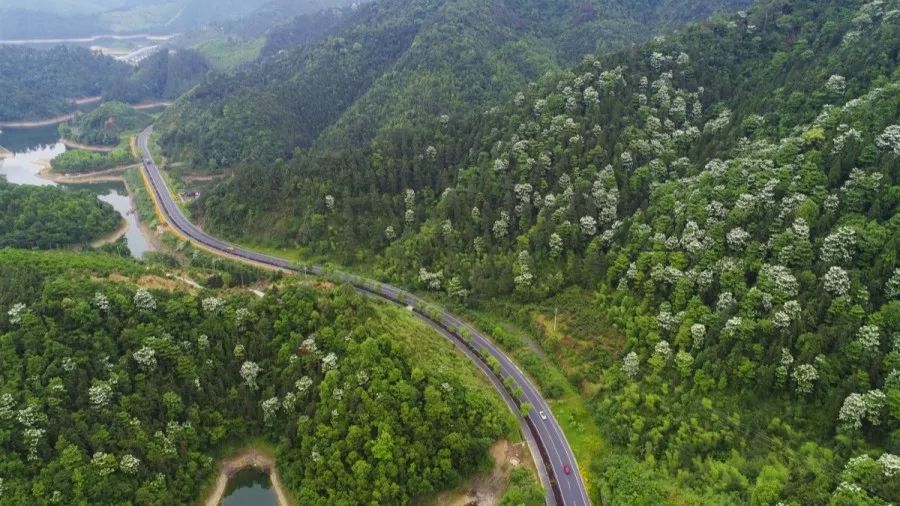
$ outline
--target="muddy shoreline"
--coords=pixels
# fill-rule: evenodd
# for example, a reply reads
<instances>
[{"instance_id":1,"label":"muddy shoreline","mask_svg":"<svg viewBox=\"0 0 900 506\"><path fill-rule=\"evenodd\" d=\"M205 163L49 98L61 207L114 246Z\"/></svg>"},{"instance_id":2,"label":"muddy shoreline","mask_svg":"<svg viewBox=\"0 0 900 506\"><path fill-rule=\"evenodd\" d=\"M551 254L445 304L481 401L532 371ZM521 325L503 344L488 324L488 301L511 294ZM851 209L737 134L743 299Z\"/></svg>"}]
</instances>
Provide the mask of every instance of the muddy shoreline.
<instances>
[{"instance_id":1,"label":"muddy shoreline","mask_svg":"<svg viewBox=\"0 0 900 506\"><path fill-rule=\"evenodd\" d=\"M60 142L70 148L88 151L104 153L112 152L117 146L92 145L82 144L77 142L73 140L64 138L60 138L59 142Z\"/></svg>"}]
</instances>

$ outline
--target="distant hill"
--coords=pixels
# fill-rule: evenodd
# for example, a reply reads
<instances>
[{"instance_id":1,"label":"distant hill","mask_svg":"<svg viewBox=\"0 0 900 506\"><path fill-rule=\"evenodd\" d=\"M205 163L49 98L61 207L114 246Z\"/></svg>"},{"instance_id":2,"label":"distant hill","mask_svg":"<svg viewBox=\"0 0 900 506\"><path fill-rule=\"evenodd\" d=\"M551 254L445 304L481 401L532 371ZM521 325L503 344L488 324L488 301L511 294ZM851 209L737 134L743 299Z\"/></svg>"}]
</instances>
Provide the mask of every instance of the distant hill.
<instances>
[{"instance_id":1,"label":"distant hill","mask_svg":"<svg viewBox=\"0 0 900 506\"><path fill-rule=\"evenodd\" d=\"M139 66L134 67L83 48L60 46L47 50L39 50L18 46L0 46L0 121L44 119L73 111L72 99L102 95L104 99L131 102L159 99L175 99L200 81L210 67L203 57L192 50L160 51L142 61Z\"/></svg>"},{"instance_id":2,"label":"distant hill","mask_svg":"<svg viewBox=\"0 0 900 506\"><path fill-rule=\"evenodd\" d=\"M291 24L274 30L271 45L262 52L275 56L233 74L214 75L167 113L158 126L165 151L213 168L246 160L264 161L291 155L294 149L315 146L358 146L398 125L414 126L427 123L444 114L461 115L491 105L546 73L577 61L586 53L623 47L647 39L682 19L702 18L719 9L736 9L748 3L742 0L715 2L695 0L632 2L608 0L550 2L538 0L519 1L431 0L385 0L358 7L326 40L290 49L278 39L305 41L290 36Z\"/></svg>"}]
</instances>

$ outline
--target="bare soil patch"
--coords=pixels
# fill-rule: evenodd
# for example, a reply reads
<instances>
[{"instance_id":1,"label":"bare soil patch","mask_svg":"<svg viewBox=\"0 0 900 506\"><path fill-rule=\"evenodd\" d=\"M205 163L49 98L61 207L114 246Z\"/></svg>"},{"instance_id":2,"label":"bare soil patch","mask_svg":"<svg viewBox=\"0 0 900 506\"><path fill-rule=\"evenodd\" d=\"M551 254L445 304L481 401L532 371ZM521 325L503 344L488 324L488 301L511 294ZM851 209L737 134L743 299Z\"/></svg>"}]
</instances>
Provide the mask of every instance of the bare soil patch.
<instances>
[{"instance_id":1,"label":"bare soil patch","mask_svg":"<svg viewBox=\"0 0 900 506\"><path fill-rule=\"evenodd\" d=\"M518 467L525 466L535 473L533 461L528 450L527 444L523 442L513 444L504 439L496 442L490 447L490 453L495 463L493 469L478 474L453 490L441 493L434 497L428 504L444 506L494 506L498 504L507 488L512 470Z\"/></svg>"}]
</instances>

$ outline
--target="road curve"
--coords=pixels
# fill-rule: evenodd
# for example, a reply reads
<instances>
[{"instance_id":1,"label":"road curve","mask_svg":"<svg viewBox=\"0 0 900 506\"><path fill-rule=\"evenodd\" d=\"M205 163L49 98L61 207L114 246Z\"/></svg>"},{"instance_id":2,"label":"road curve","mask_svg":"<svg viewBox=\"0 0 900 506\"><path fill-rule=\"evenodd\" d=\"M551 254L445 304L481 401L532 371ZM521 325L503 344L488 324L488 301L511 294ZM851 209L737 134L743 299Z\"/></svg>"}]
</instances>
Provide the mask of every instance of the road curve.
<instances>
[{"instance_id":1,"label":"road curve","mask_svg":"<svg viewBox=\"0 0 900 506\"><path fill-rule=\"evenodd\" d=\"M434 306L414 295L391 285L314 265L298 265L285 259L263 254L220 240L205 232L187 219L176 203L148 148L148 142L152 126L138 134L137 143L141 151L143 170L159 208L170 225L184 236L208 249L251 262L294 272L326 276L352 285L358 290L412 308L416 314L449 339L487 374L511 408L518 415L515 402L478 354L489 354L499 363L502 379L509 377L522 392L521 400L531 405L531 417L519 418L534 455L540 454L547 474L542 478L549 479L548 504L558 503L567 506L588 506L590 502L573 453L549 406L533 384L508 356L479 331L449 312ZM546 421L539 415L540 411L546 415ZM563 472L567 465L571 473Z\"/></svg>"}]
</instances>

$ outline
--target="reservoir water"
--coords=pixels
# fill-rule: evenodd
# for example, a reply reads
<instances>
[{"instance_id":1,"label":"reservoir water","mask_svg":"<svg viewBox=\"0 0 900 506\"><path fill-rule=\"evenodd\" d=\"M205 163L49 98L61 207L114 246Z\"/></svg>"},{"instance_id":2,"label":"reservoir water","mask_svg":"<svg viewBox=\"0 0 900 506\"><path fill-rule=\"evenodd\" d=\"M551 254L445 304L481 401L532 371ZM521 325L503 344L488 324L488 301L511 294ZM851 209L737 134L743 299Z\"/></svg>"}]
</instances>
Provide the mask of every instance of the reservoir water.
<instances>
[{"instance_id":1,"label":"reservoir water","mask_svg":"<svg viewBox=\"0 0 900 506\"><path fill-rule=\"evenodd\" d=\"M222 502L222 506L277 506L278 502L275 494L271 489L271 483L268 474L252 469L248 469L239 472L230 479Z\"/></svg>"},{"instance_id":2,"label":"reservoir water","mask_svg":"<svg viewBox=\"0 0 900 506\"><path fill-rule=\"evenodd\" d=\"M57 183L41 178L39 174L43 165L66 150L65 146L57 141L59 137L56 125L46 127L15 129L4 129L0 135L0 146L14 153L11 158L0 158L0 172L9 182L17 184L48 185L56 185ZM151 241L144 235L135 212L131 212L133 205L123 182L110 182L86 184L68 184L58 185L67 189L88 189L97 194L99 199L111 204L128 223L128 227L125 236L131 255L140 258L145 252L154 250Z\"/></svg>"}]
</instances>

